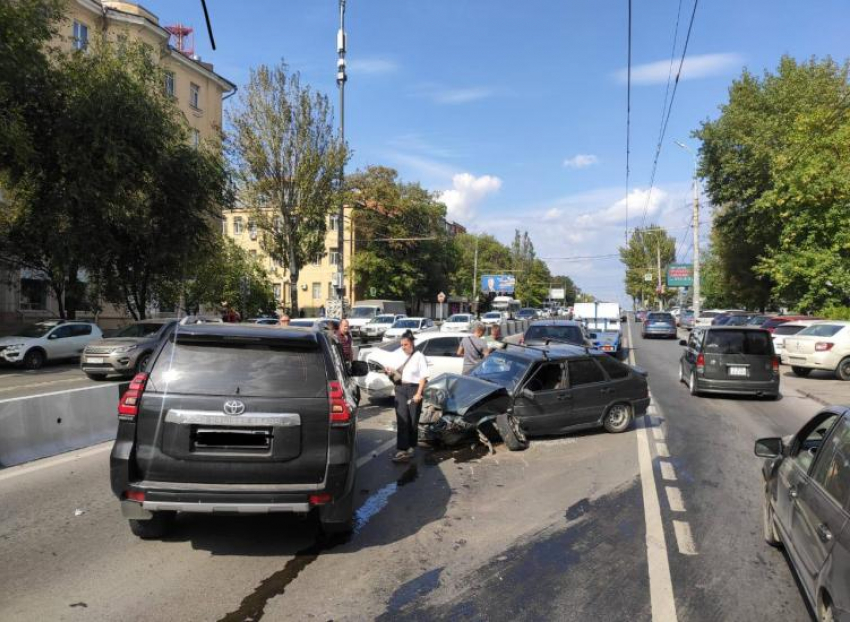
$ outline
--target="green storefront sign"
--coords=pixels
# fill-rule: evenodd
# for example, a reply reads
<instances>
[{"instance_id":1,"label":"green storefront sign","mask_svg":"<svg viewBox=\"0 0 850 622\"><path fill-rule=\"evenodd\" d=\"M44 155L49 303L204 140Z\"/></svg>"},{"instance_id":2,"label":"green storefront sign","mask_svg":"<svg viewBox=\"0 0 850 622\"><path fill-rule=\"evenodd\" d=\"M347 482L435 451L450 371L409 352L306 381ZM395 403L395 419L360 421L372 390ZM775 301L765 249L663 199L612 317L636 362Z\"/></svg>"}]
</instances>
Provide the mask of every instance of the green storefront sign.
<instances>
[{"instance_id":1,"label":"green storefront sign","mask_svg":"<svg viewBox=\"0 0 850 622\"><path fill-rule=\"evenodd\" d=\"M667 270L667 287L693 287L693 264L671 264Z\"/></svg>"}]
</instances>

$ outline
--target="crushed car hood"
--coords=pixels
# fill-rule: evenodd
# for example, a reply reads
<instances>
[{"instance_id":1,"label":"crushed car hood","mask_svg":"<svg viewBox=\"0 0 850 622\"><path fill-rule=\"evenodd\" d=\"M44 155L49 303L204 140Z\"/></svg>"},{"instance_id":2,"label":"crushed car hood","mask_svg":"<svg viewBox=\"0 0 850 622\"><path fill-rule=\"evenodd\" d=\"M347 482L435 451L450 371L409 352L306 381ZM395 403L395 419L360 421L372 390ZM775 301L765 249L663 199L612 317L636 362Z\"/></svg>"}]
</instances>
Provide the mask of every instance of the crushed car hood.
<instances>
[{"instance_id":1,"label":"crushed car hood","mask_svg":"<svg viewBox=\"0 0 850 622\"><path fill-rule=\"evenodd\" d=\"M452 413L462 416L472 407L488 397L500 394L507 394L507 390L503 387L487 381L472 377L455 374L441 374L429 382L424 393L425 403L438 408L445 413Z\"/></svg>"}]
</instances>

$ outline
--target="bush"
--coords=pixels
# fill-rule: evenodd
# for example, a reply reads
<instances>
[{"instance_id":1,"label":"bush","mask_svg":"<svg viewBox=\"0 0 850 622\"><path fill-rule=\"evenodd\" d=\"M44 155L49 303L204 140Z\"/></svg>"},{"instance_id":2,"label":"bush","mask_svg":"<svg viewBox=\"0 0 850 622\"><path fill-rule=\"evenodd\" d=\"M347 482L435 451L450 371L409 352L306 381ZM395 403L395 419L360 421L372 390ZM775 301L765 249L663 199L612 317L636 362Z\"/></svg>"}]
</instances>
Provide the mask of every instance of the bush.
<instances>
[{"instance_id":1,"label":"bush","mask_svg":"<svg viewBox=\"0 0 850 622\"><path fill-rule=\"evenodd\" d=\"M830 306L825 308L816 314L817 315L825 319L838 320L845 320L850 321L850 307L846 306Z\"/></svg>"}]
</instances>

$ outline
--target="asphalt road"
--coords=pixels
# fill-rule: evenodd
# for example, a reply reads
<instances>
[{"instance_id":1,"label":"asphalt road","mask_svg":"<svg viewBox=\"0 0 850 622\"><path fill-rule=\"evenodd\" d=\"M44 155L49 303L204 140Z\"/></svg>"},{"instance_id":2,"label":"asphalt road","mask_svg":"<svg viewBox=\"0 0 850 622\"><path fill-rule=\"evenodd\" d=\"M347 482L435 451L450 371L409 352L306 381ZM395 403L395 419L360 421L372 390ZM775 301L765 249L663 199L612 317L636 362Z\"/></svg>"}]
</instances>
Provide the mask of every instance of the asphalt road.
<instances>
[{"instance_id":1,"label":"asphalt road","mask_svg":"<svg viewBox=\"0 0 850 622\"><path fill-rule=\"evenodd\" d=\"M109 376L105 381L95 381L88 378L80 368L78 361L46 364L41 370L26 370L22 368L5 364L0 367L0 400L16 398L80 388L104 383L126 381L118 376Z\"/></svg>"},{"instance_id":2,"label":"asphalt road","mask_svg":"<svg viewBox=\"0 0 850 622\"><path fill-rule=\"evenodd\" d=\"M394 466L388 459L394 437L392 413L384 404L361 410L358 530L347 541L322 540L312 522L288 517L181 516L174 534L164 541L144 542L132 537L108 488L108 445L0 471L0 620L259 620L467 619L474 620L807 620L810 616L783 555L761 541L759 460L751 453L755 437L794 432L820 405L793 393L776 402L691 397L676 381L676 361L682 349L675 343L636 339L636 363L648 370L655 405L650 418L624 434L589 433L533 442L528 451L512 453L497 445L495 456L481 448L419 453L412 465Z\"/></svg>"}]
</instances>

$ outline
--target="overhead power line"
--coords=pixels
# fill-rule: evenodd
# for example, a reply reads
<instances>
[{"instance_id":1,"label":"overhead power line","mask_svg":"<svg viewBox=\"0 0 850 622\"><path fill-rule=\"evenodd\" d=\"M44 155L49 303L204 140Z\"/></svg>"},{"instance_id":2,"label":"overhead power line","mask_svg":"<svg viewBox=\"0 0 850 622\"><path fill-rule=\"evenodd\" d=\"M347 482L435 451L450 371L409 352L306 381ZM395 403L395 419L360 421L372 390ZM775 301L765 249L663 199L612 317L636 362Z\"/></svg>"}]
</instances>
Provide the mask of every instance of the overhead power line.
<instances>
[{"instance_id":1,"label":"overhead power line","mask_svg":"<svg viewBox=\"0 0 850 622\"><path fill-rule=\"evenodd\" d=\"M691 15L680 61L665 117L661 126L659 137L654 158L650 181L650 185L643 211L642 220L642 227L644 225L650 203L656 175L658 163L670 117L673 109L678 86L681 76L684 60L685 60L694 22L699 0L695 0Z\"/></svg>"},{"instance_id":2,"label":"overhead power line","mask_svg":"<svg viewBox=\"0 0 850 622\"><path fill-rule=\"evenodd\" d=\"M632 0L628 0L628 27L627 76L627 112L626 135L626 177L625 238L627 244L628 239L630 179L630 131L631 87L632 44Z\"/></svg>"}]
</instances>

